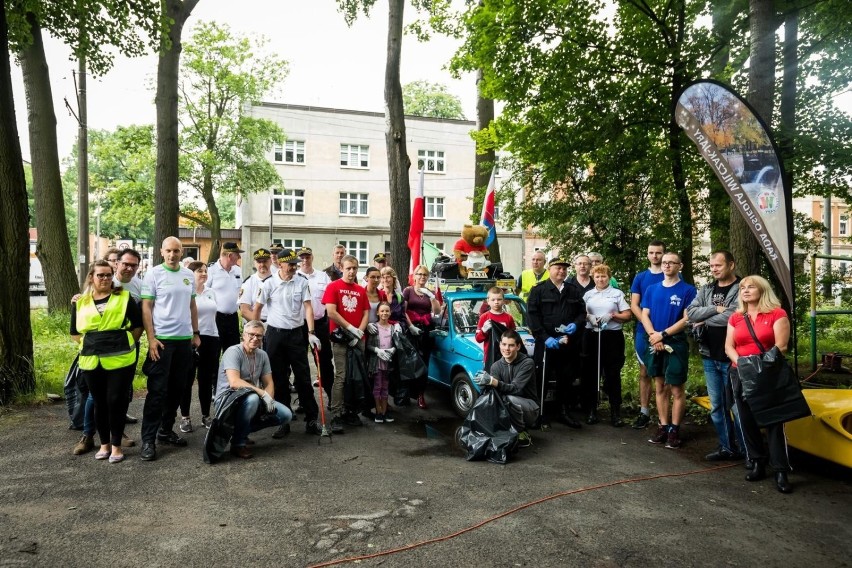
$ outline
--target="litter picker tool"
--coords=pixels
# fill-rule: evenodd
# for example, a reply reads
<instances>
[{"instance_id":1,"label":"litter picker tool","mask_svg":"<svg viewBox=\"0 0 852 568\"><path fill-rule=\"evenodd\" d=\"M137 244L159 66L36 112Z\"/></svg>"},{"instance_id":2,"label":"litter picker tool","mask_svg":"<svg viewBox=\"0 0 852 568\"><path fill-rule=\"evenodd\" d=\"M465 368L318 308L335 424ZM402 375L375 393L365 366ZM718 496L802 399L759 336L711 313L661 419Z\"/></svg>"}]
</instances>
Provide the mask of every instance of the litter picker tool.
<instances>
[{"instance_id":1,"label":"litter picker tool","mask_svg":"<svg viewBox=\"0 0 852 568\"><path fill-rule=\"evenodd\" d=\"M317 378L320 401L319 405L321 422L321 434L317 441L319 446L323 437L329 438L329 442L333 442L331 432L328 427L325 412L325 404L323 398L323 388L321 376L321 366L318 347L314 346L312 350L313 355L317 371Z\"/></svg>"}]
</instances>

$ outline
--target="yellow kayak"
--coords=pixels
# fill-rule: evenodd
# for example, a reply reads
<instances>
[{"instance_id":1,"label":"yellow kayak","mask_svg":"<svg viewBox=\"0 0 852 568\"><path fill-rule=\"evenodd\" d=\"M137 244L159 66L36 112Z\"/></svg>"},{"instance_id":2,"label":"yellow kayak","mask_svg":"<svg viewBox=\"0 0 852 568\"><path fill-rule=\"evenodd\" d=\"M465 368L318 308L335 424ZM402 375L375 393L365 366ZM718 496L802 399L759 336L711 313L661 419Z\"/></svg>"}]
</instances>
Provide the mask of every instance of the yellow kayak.
<instances>
[{"instance_id":1,"label":"yellow kayak","mask_svg":"<svg viewBox=\"0 0 852 568\"><path fill-rule=\"evenodd\" d=\"M804 389L803 393L812 412L811 416L785 423L785 431L788 444L797 449L836 463L852 469L852 389ZM710 409L709 396L697 397L692 397L692 401L709 410Z\"/></svg>"}]
</instances>

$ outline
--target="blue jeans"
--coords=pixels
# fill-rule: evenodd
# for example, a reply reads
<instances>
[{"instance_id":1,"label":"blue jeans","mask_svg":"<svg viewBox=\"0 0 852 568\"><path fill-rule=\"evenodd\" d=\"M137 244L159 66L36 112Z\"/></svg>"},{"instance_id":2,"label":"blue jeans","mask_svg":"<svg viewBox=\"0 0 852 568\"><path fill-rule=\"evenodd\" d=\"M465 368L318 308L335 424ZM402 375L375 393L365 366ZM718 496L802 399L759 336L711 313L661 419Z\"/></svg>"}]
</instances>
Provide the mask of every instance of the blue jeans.
<instances>
[{"instance_id":1,"label":"blue jeans","mask_svg":"<svg viewBox=\"0 0 852 568\"><path fill-rule=\"evenodd\" d=\"M83 434L90 437L93 437L96 431L95 419L94 416L94 399L91 393L89 392L84 403L83 428Z\"/></svg>"},{"instance_id":2,"label":"blue jeans","mask_svg":"<svg viewBox=\"0 0 852 568\"><path fill-rule=\"evenodd\" d=\"M735 441L740 451L744 451L745 446L739 421L739 413L733 402L729 373L730 362L720 361L702 357L707 389L711 406L710 416L717 433L720 448L734 452ZM733 412L733 422L730 416Z\"/></svg>"},{"instance_id":3,"label":"blue jeans","mask_svg":"<svg viewBox=\"0 0 852 568\"><path fill-rule=\"evenodd\" d=\"M238 447L245 446L249 434L268 427L277 426L291 421L293 413L285 406L275 400L274 405L274 412L258 416L258 412L262 403L261 399L255 392L242 398L235 403L237 407L234 412L235 419L234 432L231 442L231 447Z\"/></svg>"}]
</instances>

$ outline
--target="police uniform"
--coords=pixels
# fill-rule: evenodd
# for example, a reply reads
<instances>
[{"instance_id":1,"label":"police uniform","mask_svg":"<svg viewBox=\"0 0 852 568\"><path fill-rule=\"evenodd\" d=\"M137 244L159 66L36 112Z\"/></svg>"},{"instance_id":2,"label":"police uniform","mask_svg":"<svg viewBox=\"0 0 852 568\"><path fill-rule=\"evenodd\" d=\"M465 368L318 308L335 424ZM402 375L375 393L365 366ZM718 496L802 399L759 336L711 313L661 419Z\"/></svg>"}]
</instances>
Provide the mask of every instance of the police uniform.
<instances>
[{"instance_id":1,"label":"police uniform","mask_svg":"<svg viewBox=\"0 0 852 568\"><path fill-rule=\"evenodd\" d=\"M238 309L238 300L242 277L241 266L235 265L226 271L221 264L221 259L208 266L208 279L205 287L215 290L217 301L217 311L216 322L221 344L222 351L233 345L240 343ZM222 252L239 253L245 252L233 243L224 243Z\"/></svg>"}]
</instances>

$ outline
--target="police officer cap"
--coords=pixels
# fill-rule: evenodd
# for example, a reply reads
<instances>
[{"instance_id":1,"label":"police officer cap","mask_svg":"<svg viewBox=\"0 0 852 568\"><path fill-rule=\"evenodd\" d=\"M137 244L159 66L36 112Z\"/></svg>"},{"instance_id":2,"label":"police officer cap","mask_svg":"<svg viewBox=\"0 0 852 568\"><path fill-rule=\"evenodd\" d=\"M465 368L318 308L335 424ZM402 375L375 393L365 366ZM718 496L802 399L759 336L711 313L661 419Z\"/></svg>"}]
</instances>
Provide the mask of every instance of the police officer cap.
<instances>
[{"instance_id":1,"label":"police officer cap","mask_svg":"<svg viewBox=\"0 0 852 568\"><path fill-rule=\"evenodd\" d=\"M281 263L298 264L299 260L298 256L295 250L287 249L278 255L278 262Z\"/></svg>"},{"instance_id":2,"label":"police officer cap","mask_svg":"<svg viewBox=\"0 0 852 568\"><path fill-rule=\"evenodd\" d=\"M312 250L310 247L302 247L298 250L297 254L299 257L304 256L311 256L313 255Z\"/></svg>"},{"instance_id":3,"label":"police officer cap","mask_svg":"<svg viewBox=\"0 0 852 568\"><path fill-rule=\"evenodd\" d=\"M374 255L373 259L374 263L376 261L387 262L387 260L386 253L382 252L379 252Z\"/></svg>"},{"instance_id":4,"label":"police officer cap","mask_svg":"<svg viewBox=\"0 0 852 568\"><path fill-rule=\"evenodd\" d=\"M233 253L241 253L246 252L239 248L235 242L225 242L222 247L222 252Z\"/></svg>"},{"instance_id":5,"label":"police officer cap","mask_svg":"<svg viewBox=\"0 0 852 568\"><path fill-rule=\"evenodd\" d=\"M276 254L283 250L283 248L281 244L277 243L273 243L268 247L270 251L270 252Z\"/></svg>"},{"instance_id":6,"label":"police officer cap","mask_svg":"<svg viewBox=\"0 0 852 568\"><path fill-rule=\"evenodd\" d=\"M561 257L557 257L552 259L551 259L548 264L548 268L556 265L569 266L570 266L570 262Z\"/></svg>"},{"instance_id":7,"label":"police officer cap","mask_svg":"<svg viewBox=\"0 0 852 568\"><path fill-rule=\"evenodd\" d=\"M269 250L264 248L258 248L253 254L253 260L265 260L271 258L271 254Z\"/></svg>"}]
</instances>

